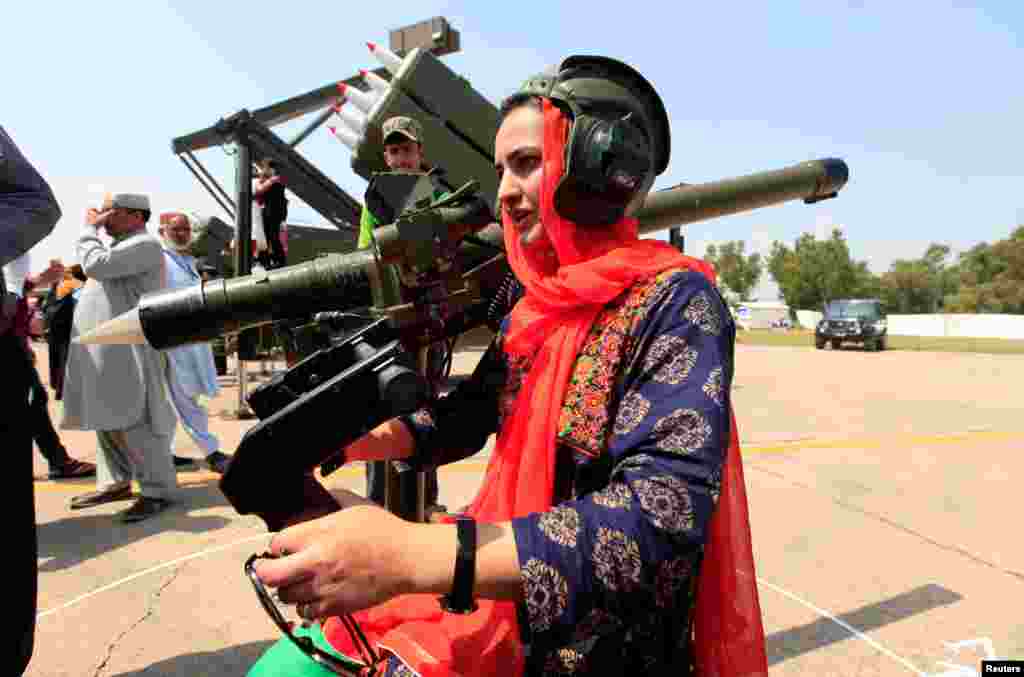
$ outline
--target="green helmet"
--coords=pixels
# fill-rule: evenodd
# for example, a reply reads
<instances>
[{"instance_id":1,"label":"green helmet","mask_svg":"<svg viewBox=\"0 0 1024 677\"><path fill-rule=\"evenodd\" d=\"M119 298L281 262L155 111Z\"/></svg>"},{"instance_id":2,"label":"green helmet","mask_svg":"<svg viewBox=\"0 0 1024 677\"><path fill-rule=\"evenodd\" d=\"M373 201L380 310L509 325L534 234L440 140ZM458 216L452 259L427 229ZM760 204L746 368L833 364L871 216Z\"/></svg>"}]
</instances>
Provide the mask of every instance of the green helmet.
<instances>
[{"instance_id":1,"label":"green helmet","mask_svg":"<svg viewBox=\"0 0 1024 677\"><path fill-rule=\"evenodd\" d=\"M572 127L566 149L566 171L555 193L555 207L561 215L578 223L599 225L612 223L638 208L650 190L656 177L666 169L670 153L670 133L668 117L661 98L647 80L629 65L607 57L578 55L568 57L550 71L536 75L527 80L517 93L547 98L571 115Z\"/></svg>"}]
</instances>

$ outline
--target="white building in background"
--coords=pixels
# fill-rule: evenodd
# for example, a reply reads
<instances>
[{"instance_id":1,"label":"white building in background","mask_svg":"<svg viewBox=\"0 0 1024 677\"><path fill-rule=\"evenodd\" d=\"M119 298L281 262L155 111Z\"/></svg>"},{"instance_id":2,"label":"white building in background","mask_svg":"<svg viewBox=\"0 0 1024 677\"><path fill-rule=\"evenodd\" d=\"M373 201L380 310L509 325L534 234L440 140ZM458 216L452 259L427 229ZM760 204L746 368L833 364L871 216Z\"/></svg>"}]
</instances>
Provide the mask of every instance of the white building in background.
<instances>
[{"instance_id":1,"label":"white building in background","mask_svg":"<svg viewBox=\"0 0 1024 677\"><path fill-rule=\"evenodd\" d=\"M788 327L790 322L789 306L781 301L752 301L738 303L734 312L735 320L738 327L745 330L756 329L766 329L784 326Z\"/></svg>"},{"instance_id":2,"label":"white building in background","mask_svg":"<svg viewBox=\"0 0 1024 677\"><path fill-rule=\"evenodd\" d=\"M814 330L823 317L823 313L819 311L809 310L797 310L796 313L797 321L797 325L802 328L810 330Z\"/></svg>"}]
</instances>

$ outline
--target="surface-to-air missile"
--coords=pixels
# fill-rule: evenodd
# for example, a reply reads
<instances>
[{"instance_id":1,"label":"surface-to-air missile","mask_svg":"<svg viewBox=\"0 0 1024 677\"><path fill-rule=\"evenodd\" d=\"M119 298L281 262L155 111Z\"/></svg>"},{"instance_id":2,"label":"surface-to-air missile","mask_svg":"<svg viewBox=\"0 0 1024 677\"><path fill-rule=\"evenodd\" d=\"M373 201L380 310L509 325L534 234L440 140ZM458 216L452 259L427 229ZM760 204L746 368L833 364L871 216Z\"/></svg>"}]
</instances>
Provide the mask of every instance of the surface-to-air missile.
<instances>
[{"instance_id":1,"label":"surface-to-air missile","mask_svg":"<svg viewBox=\"0 0 1024 677\"><path fill-rule=\"evenodd\" d=\"M373 306L372 285L383 263L398 262L402 255L402 228L393 224L376 230L377 249L343 254L333 254L304 263L248 276L216 280L191 287L144 295L137 309L80 338L81 342L138 343L145 341L157 349L164 349L191 342L204 341L221 334L280 319L312 314L323 311ZM848 180L848 166L840 159L825 159L708 183L685 185L651 193L636 214L642 234L650 234L673 227L795 200L812 203L835 196ZM435 218L438 224L455 226L466 219L466 213L452 208L438 211ZM502 247L500 227L493 225L478 232L476 236L496 248Z\"/></svg>"},{"instance_id":2,"label":"surface-to-air missile","mask_svg":"<svg viewBox=\"0 0 1024 677\"><path fill-rule=\"evenodd\" d=\"M398 55L385 47L372 42L368 42L367 46L375 58L393 75L397 74L402 65L403 61Z\"/></svg>"},{"instance_id":3,"label":"surface-to-air missile","mask_svg":"<svg viewBox=\"0 0 1024 677\"><path fill-rule=\"evenodd\" d=\"M375 73L361 68L360 74L365 82L373 89L382 92L387 90L391 85L384 79Z\"/></svg>"},{"instance_id":4,"label":"surface-to-air missile","mask_svg":"<svg viewBox=\"0 0 1024 677\"><path fill-rule=\"evenodd\" d=\"M344 144L351 149L355 149L358 145L358 136L349 128L344 125L339 126L329 126L328 129L332 135Z\"/></svg>"},{"instance_id":5,"label":"surface-to-air missile","mask_svg":"<svg viewBox=\"0 0 1024 677\"><path fill-rule=\"evenodd\" d=\"M363 134L366 124L366 118L358 113L353 111L352 107L343 105L345 103L341 103L335 107L334 113L345 125L349 129L355 134L358 141L358 135Z\"/></svg>"}]
</instances>

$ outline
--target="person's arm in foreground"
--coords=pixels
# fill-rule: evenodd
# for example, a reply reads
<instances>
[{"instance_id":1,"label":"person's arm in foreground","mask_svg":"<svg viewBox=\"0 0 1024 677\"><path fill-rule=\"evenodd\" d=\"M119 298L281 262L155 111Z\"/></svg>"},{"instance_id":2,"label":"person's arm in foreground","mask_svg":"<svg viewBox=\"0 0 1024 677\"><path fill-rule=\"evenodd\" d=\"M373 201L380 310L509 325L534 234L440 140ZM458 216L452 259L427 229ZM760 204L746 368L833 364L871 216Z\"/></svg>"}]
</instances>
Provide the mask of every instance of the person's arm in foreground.
<instances>
[{"instance_id":1,"label":"person's arm in foreground","mask_svg":"<svg viewBox=\"0 0 1024 677\"><path fill-rule=\"evenodd\" d=\"M24 157L4 130L0 126L0 265L6 264L22 255L50 233L60 218L61 211L50 187L38 172Z\"/></svg>"},{"instance_id":2,"label":"person's arm in foreground","mask_svg":"<svg viewBox=\"0 0 1024 677\"><path fill-rule=\"evenodd\" d=\"M730 333L712 333L716 319L700 319L722 310L716 301L708 311L709 287L702 288L703 295L678 293L651 328L657 338L635 362L608 449L615 467L610 485L604 490L509 523L479 525L475 592L480 598L526 600L531 634L568 632L590 609L595 599L652 589L659 565L671 556L692 555L703 545L705 526L713 509L728 431L727 380L731 367ZM267 584L278 588L282 602L304 604L307 617L322 617L367 608L402 593L446 594L451 589L456 550L456 534L454 525L413 524L354 497L339 513L283 531L271 543L272 553L289 555L259 564L258 573ZM548 588L539 607L530 593L532 588ZM585 595L600 589L601 595Z\"/></svg>"}]
</instances>

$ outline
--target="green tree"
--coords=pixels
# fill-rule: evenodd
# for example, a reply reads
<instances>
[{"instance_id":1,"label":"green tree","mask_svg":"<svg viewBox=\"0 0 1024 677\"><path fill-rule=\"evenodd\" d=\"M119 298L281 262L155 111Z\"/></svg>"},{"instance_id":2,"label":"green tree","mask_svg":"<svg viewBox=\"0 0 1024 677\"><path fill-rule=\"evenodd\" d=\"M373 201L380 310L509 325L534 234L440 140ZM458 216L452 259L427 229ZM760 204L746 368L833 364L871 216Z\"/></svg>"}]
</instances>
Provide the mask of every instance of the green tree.
<instances>
[{"instance_id":1,"label":"green tree","mask_svg":"<svg viewBox=\"0 0 1024 677\"><path fill-rule=\"evenodd\" d=\"M937 294L932 277L920 260L897 260L891 265L890 270L881 276L881 297L887 310L892 313L915 314L932 312Z\"/></svg>"},{"instance_id":2,"label":"green tree","mask_svg":"<svg viewBox=\"0 0 1024 677\"><path fill-rule=\"evenodd\" d=\"M1024 314L1024 225L1017 227L1008 238L992 244L982 243L961 254L958 267L960 286L956 293L946 299L946 309L950 312L977 313L1001 313Z\"/></svg>"},{"instance_id":3,"label":"green tree","mask_svg":"<svg viewBox=\"0 0 1024 677\"><path fill-rule=\"evenodd\" d=\"M976 286L991 283L997 275L1005 270L1006 264L995 253L992 245L982 242L960 255L959 265L962 283L968 286Z\"/></svg>"},{"instance_id":4,"label":"green tree","mask_svg":"<svg viewBox=\"0 0 1024 677\"><path fill-rule=\"evenodd\" d=\"M763 264L760 253L745 254L745 243L741 241L731 241L716 247L714 244L707 246L704 259L713 265L722 284L738 296L741 301L750 301L750 291L758 284L763 272Z\"/></svg>"},{"instance_id":5,"label":"green tree","mask_svg":"<svg viewBox=\"0 0 1024 677\"><path fill-rule=\"evenodd\" d=\"M889 270L881 276L880 283L881 298L890 312L914 314L939 312L944 306L944 299L956 294L959 287L959 267L946 265L952 250L948 245L932 243L920 259L894 261Z\"/></svg>"},{"instance_id":6,"label":"green tree","mask_svg":"<svg viewBox=\"0 0 1024 677\"><path fill-rule=\"evenodd\" d=\"M805 233L800 236L791 248L780 242L774 242L767 266L770 273L777 284L787 304L793 309L821 309L830 300L843 298L876 297L880 290L879 278L868 270L866 263L853 261L845 237L839 228L833 230L829 239L818 241L813 234Z\"/></svg>"}]
</instances>

